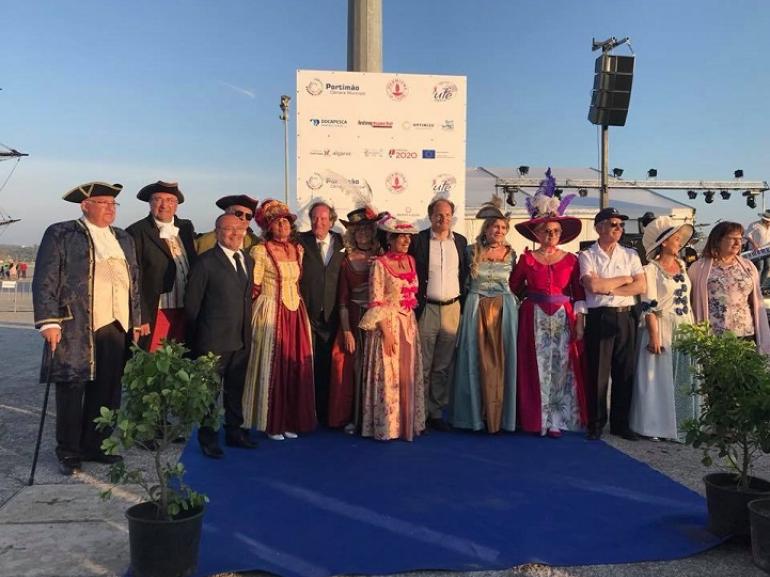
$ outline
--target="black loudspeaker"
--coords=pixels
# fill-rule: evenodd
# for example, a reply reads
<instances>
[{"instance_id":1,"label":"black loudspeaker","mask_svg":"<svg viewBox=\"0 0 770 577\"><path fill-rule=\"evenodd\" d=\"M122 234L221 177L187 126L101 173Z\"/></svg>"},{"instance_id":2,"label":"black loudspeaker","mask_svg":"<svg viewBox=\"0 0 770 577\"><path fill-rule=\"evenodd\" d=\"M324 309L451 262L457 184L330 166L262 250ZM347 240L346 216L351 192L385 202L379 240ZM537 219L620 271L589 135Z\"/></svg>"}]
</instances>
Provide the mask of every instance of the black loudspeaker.
<instances>
[{"instance_id":1,"label":"black loudspeaker","mask_svg":"<svg viewBox=\"0 0 770 577\"><path fill-rule=\"evenodd\" d=\"M595 75L591 103L588 116L589 121L594 124L609 126L624 126L629 108L635 58L631 56L619 56L608 54L603 54L595 60Z\"/></svg>"}]
</instances>

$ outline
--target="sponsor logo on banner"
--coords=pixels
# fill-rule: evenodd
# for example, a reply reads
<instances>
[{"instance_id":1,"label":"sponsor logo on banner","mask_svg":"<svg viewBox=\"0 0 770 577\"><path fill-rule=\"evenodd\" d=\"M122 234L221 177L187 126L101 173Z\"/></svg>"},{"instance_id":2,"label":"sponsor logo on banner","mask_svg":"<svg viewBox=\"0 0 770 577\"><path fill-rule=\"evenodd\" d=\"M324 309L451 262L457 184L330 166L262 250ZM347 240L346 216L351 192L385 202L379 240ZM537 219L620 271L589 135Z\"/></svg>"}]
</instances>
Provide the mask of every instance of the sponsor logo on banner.
<instances>
[{"instance_id":1,"label":"sponsor logo on banner","mask_svg":"<svg viewBox=\"0 0 770 577\"><path fill-rule=\"evenodd\" d=\"M310 95L314 96L318 96L323 92L324 88L323 82L317 78L313 78L306 86L306 90Z\"/></svg>"},{"instance_id":2,"label":"sponsor logo on banner","mask_svg":"<svg viewBox=\"0 0 770 577\"><path fill-rule=\"evenodd\" d=\"M407 97L409 91L407 85L403 80L399 78L395 78L389 82L386 87L386 91L389 97L396 101L400 101Z\"/></svg>"},{"instance_id":3,"label":"sponsor logo on banner","mask_svg":"<svg viewBox=\"0 0 770 577\"><path fill-rule=\"evenodd\" d=\"M329 92L329 94L335 94L360 95L365 95L366 93L360 89L359 85L351 83L350 84L344 83L338 83L336 84L327 82L325 85L325 90Z\"/></svg>"},{"instance_id":4,"label":"sponsor logo on banner","mask_svg":"<svg viewBox=\"0 0 770 577\"><path fill-rule=\"evenodd\" d=\"M347 157L353 154L349 151L342 150L324 149L313 149L310 151L310 155L315 156L323 156L327 157L331 156L338 157Z\"/></svg>"},{"instance_id":5,"label":"sponsor logo on banner","mask_svg":"<svg viewBox=\"0 0 770 577\"><path fill-rule=\"evenodd\" d=\"M448 194L452 192L457 183L456 178L450 174L444 173L436 176L432 182L432 187L434 194L439 194L441 193Z\"/></svg>"},{"instance_id":6,"label":"sponsor logo on banner","mask_svg":"<svg viewBox=\"0 0 770 577\"><path fill-rule=\"evenodd\" d=\"M440 102L449 101L457 94L458 90L457 86L452 82L444 81L445 82L440 82L433 87L433 97L435 101Z\"/></svg>"},{"instance_id":7,"label":"sponsor logo on banner","mask_svg":"<svg viewBox=\"0 0 770 577\"><path fill-rule=\"evenodd\" d=\"M318 173L313 173L306 181L307 186L312 190L318 190L323 187L324 183L324 178Z\"/></svg>"},{"instance_id":8,"label":"sponsor logo on banner","mask_svg":"<svg viewBox=\"0 0 770 577\"><path fill-rule=\"evenodd\" d=\"M385 152L383 148L365 148L364 153L365 157L369 158L374 157L383 157Z\"/></svg>"},{"instance_id":9,"label":"sponsor logo on banner","mask_svg":"<svg viewBox=\"0 0 770 577\"><path fill-rule=\"evenodd\" d=\"M413 128L417 130L430 130L435 127L435 123L422 122L418 122L404 121L401 125L404 130L409 130Z\"/></svg>"},{"instance_id":10,"label":"sponsor logo on banner","mask_svg":"<svg viewBox=\"0 0 770 577\"><path fill-rule=\"evenodd\" d=\"M310 123L315 127L326 127L324 128L337 127L335 128L343 127L347 125L347 120L343 119L337 119L311 118Z\"/></svg>"},{"instance_id":11,"label":"sponsor logo on banner","mask_svg":"<svg viewBox=\"0 0 770 577\"><path fill-rule=\"evenodd\" d=\"M453 131L454 129L454 120L448 120L445 120L441 126L442 130Z\"/></svg>"},{"instance_id":12,"label":"sponsor logo on banner","mask_svg":"<svg viewBox=\"0 0 770 577\"><path fill-rule=\"evenodd\" d=\"M416 159L420 156L416 151L412 151L404 149L390 149L388 153L389 158L402 159Z\"/></svg>"},{"instance_id":13,"label":"sponsor logo on banner","mask_svg":"<svg viewBox=\"0 0 770 577\"><path fill-rule=\"evenodd\" d=\"M435 159L436 157L436 151L433 149L423 149L422 152L422 158L425 159Z\"/></svg>"},{"instance_id":14,"label":"sponsor logo on banner","mask_svg":"<svg viewBox=\"0 0 770 577\"><path fill-rule=\"evenodd\" d=\"M389 190L395 194L399 194L404 192L407 188L407 183L406 179L403 174L398 172L389 174L385 181L386 186Z\"/></svg>"},{"instance_id":15,"label":"sponsor logo on banner","mask_svg":"<svg viewBox=\"0 0 770 577\"><path fill-rule=\"evenodd\" d=\"M379 121L359 120L358 123L361 126L369 126L373 128L380 128L389 129L393 128L393 121Z\"/></svg>"}]
</instances>

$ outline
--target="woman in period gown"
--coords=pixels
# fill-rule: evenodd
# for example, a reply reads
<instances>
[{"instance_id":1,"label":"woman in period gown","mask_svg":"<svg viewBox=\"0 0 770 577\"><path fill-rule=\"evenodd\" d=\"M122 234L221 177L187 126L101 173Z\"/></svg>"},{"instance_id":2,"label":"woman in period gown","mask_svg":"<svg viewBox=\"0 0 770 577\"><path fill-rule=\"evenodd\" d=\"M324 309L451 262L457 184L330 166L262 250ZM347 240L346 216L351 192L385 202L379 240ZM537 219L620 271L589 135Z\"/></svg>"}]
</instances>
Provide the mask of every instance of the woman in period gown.
<instances>
[{"instance_id":1,"label":"woman in period gown","mask_svg":"<svg viewBox=\"0 0 770 577\"><path fill-rule=\"evenodd\" d=\"M564 430L580 430L585 426L587 415L582 348L582 321L577 313L585 313L585 293L580 281L579 263L576 256L559 248L560 244L570 242L579 236L582 228L581 220L563 215L571 196L562 201L552 195L556 184L549 169L537 192L528 204L531 219L516 225L517 231L529 240L540 244L536 250L528 250L520 257L509 284L516 295L523 298L519 313L517 394L519 428L524 431L559 438Z\"/></svg>"},{"instance_id":2,"label":"woman in period gown","mask_svg":"<svg viewBox=\"0 0 770 577\"><path fill-rule=\"evenodd\" d=\"M378 214L368 206L348 213L348 220L340 219L346 230L344 241L347 255L341 265L338 283L338 300L340 324L332 350L329 398L329 427L344 427L346 433L353 434L361 425L362 374L364 343L363 332L358 326L369 300L369 279L371 259L380 252L376 236Z\"/></svg>"},{"instance_id":3,"label":"woman in period gown","mask_svg":"<svg viewBox=\"0 0 770 577\"><path fill-rule=\"evenodd\" d=\"M359 325L366 332L364 349L363 370L362 435L379 440L399 438L410 441L425 429L425 420L423 374L419 334L414 312L418 282L413 258L407 254L412 234L419 232L413 226L386 215L377 226L387 234L388 252L374 260L370 274L368 307Z\"/></svg>"},{"instance_id":4,"label":"woman in period gown","mask_svg":"<svg viewBox=\"0 0 770 577\"><path fill-rule=\"evenodd\" d=\"M486 429L491 435L501 430L514 431L516 427L516 363L517 301L509 287L509 280L515 260L515 253L506 240L510 222L493 203L481 208L476 217L485 219L476 242L468 247L470 267L469 286L459 333L454 378L450 396L449 419L453 427L474 430Z\"/></svg>"},{"instance_id":5,"label":"woman in period gown","mask_svg":"<svg viewBox=\"0 0 770 577\"><path fill-rule=\"evenodd\" d=\"M300 295L298 283L301 273L303 249L292 237L292 224L296 218L283 203L268 198L258 209L255 219L263 231L265 242L251 248L251 255L255 262L254 281L256 297L252 310L252 342L243 398L244 420L247 425L266 432L271 440L295 439L298 433L311 432L316 426L311 332L307 311Z\"/></svg>"},{"instance_id":6,"label":"woman in period gown","mask_svg":"<svg viewBox=\"0 0 770 577\"><path fill-rule=\"evenodd\" d=\"M692 324L693 318L690 303L691 285L684 262L678 256L693 234L693 227L688 224L676 225L671 217L657 217L646 226L642 241L648 260L645 270L647 290L641 295L644 323L641 327L636 379L632 399L629 424L632 430L641 435L658 439L684 440L683 423L695 417L699 408L698 398L693 394L694 386L689 357L672 348L673 335L680 324Z\"/></svg>"}]
</instances>

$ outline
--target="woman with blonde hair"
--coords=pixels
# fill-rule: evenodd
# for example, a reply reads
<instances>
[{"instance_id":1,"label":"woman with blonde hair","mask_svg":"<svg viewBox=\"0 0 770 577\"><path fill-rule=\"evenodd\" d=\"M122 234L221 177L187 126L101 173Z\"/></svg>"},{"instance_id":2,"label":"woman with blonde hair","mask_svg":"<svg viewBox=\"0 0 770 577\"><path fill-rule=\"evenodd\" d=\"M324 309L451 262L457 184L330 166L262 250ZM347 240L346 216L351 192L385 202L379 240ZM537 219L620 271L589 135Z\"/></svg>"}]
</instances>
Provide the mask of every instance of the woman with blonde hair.
<instances>
[{"instance_id":1,"label":"woman with blonde hair","mask_svg":"<svg viewBox=\"0 0 770 577\"><path fill-rule=\"evenodd\" d=\"M501 430L514 431L516 427L516 338L518 315L518 303L509 286L509 280L515 261L515 252L505 239L509 229L509 218L501 212L497 202L486 203L475 217L484 220L476 242L468 247L470 267L469 286L458 338L458 346L449 412L450 422L456 428L480 430L486 427L487 433L494 434Z\"/></svg>"}]
</instances>

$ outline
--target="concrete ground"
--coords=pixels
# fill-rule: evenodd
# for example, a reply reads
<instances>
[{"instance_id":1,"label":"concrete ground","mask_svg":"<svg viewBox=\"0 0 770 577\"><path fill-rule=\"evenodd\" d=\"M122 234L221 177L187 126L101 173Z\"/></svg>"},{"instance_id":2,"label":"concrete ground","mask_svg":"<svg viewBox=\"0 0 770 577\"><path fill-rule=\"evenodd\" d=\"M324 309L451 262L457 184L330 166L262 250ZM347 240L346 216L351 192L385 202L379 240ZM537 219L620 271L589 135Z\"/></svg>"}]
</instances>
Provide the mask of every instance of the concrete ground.
<instances>
[{"instance_id":1,"label":"concrete ground","mask_svg":"<svg viewBox=\"0 0 770 577\"><path fill-rule=\"evenodd\" d=\"M132 487L122 487L111 501L102 501L98 495L105 486L107 466L85 463L83 472L67 479L58 473L53 450L55 411L53 391L48 408L44 436L34 487L27 486L45 386L37 382L43 341L31 325L31 313L0 313L0 510L0 577L68 577L123 576L128 566L128 540L124 509L141 498ZM750 550L744 545L728 543L696 556L675 561L559 568L533 564L497 571L463 573L443 572L416 572L398 575L417 577L637 577L652 575L668 577L760 577L767 575L752 564ZM605 441L703 495L702 477L706 471L700 463L700 453L686 446L646 441L634 443L609 437ZM125 455L131 465L149 466L149 456L139 450ZM754 473L770 479L770 458L764 456ZM260 577L267 574L255 572L238 574L244 577ZM218 577L236 577L235 573Z\"/></svg>"}]
</instances>

